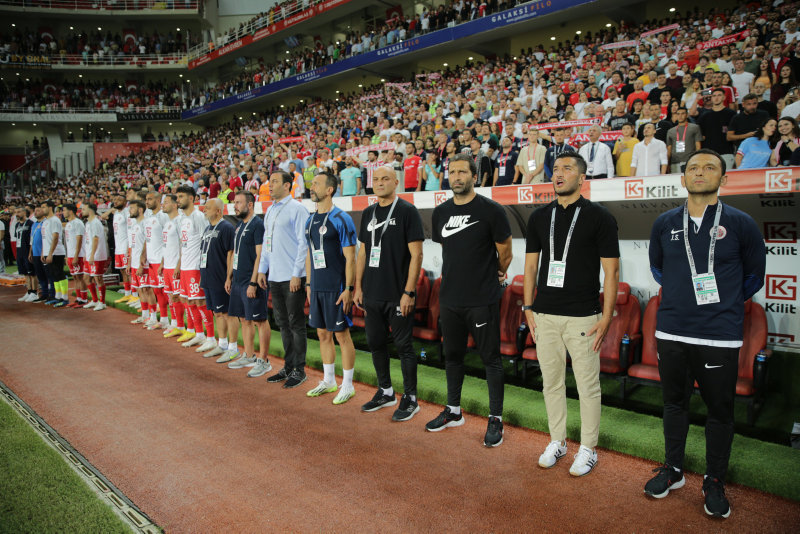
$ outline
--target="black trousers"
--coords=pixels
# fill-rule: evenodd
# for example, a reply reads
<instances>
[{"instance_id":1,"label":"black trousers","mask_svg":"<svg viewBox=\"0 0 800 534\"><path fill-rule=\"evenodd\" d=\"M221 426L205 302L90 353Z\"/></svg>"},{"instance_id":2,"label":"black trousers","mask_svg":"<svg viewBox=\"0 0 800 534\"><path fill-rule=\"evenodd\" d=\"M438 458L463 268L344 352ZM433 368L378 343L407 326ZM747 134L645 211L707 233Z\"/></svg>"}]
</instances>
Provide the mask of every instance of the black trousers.
<instances>
[{"instance_id":1,"label":"black trousers","mask_svg":"<svg viewBox=\"0 0 800 534\"><path fill-rule=\"evenodd\" d=\"M467 350L468 334L472 334L485 367L489 397L490 415L502 416L504 393L504 375L500 352L499 302L488 306L460 308L441 307L440 316L446 369L448 406L460 406L462 388L465 374L464 359Z\"/></svg>"},{"instance_id":2,"label":"black trousers","mask_svg":"<svg viewBox=\"0 0 800 534\"><path fill-rule=\"evenodd\" d=\"M306 298L305 283L305 278L302 277L300 290L296 292L290 291L290 282L269 282L269 288L272 295L272 303L275 320L280 331L285 353L285 360L284 367L288 373L295 369L304 373L307 346L306 327L304 308Z\"/></svg>"},{"instance_id":3,"label":"black trousers","mask_svg":"<svg viewBox=\"0 0 800 534\"><path fill-rule=\"evenodd\" d=\"M65 264L65 256L53 255L51 263L46 265L47 275L50 282L59 282L67 278L64 270Z\"/></svg>"},{"instance_id":4,"label":"black trousers","mask_svg":"<svg viewBox=\"0 0 800 534\"><path fill-rule=\"evenodd\" d=\"M42 297L46 297L50 299L54 298L55 291L51 280L48 279L46 266L37 255L32 255L33 269L39 283L40 293Z\"/></svg>"},{"instance_id":5,"label":"black trousers","mask_svg":"<svg viewBox=\"0 0 800 534\"><path fill-rule=\"evenodd\" d=\"M388 342L390 331L400 359L403 378L404 393L408 395L417 395L417 361L412 342L413 324L413 312L404 318L399 310L399 302L373 301L365 300L363 304L365 312L365 329L367 338L378 380L379 388L388 389L392 386L390 374L390 362L388 350Z\"/></svg>"},{"instance_id":6,"label":"black trousers","mask_svg":"<svg viewBox=\"0 0 800 534\"><path fill-rule=\"evenodd\" d=\"M685 446L689 425L689 403L696 379L708 412L705 428L706 444L706 474L725 482L734 432L734 410L735 390L738 373L738 348L722 348L658 339L657 346L664 407L663 418L666 463L683 470Z\"/></svg>"}]
</instances>

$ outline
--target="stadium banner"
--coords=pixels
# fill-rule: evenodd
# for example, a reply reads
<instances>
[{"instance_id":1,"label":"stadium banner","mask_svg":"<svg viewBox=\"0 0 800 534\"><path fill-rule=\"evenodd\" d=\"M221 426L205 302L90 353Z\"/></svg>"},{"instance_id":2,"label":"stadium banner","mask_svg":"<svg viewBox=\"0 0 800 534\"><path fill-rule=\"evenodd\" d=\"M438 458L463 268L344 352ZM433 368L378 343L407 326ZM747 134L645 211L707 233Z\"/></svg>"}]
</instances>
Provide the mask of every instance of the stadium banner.
<instances>
[{"instance_id":1,"label":"stadium banner","mask_svg":"<svg viewBox=\"0 0 800 534\"><path fill-rule=\"evenodd\" d=\"M188 69L192 69L253 43L261 40L276 33L309 19L313 16L318 15L331 10L350 1L351 0L328 0L306 9L296 14L266 26L249 35L223 46L188 62Z\"/></svg>"},{"instance_id":2,"label":"stadium banner","mask_svg":"<svg viewBox=\"0 0 800 534\"><path fill-rule=\"evenodd\" d=\"M396 147L395 142L386 141L376 144L364 145L346 150L345 155L349 157L356 156L362 153L370 151L376 151L380 152L386 150L394 150Z\"/></svg>"},{"instance_id":3,"label":"stadium banner","mask_svg":"<svg viewBox=\"0 0 800 534\"><path fill-rule=\"evenodd\" d=\"M0 121L17 122L46 122L69 123L96 123L100 122L104 123L117 122L116 113L72 113L67 110L56 110L49 112L34 112L30 113L16 112L0 112Z\"/></svg>"},{"instance_id":4,"label":"stadium banner","mask_svg":"<svg viewBox=\"0 0 800 534\"><path fill-rule=\"evenodd\" d=\"M554 128L558 129L562 128L581 127L591 126L600 124L601 118L595 118L593 119L581 119L566 121L555 122L536 124L532 126L538 130L549 129Z\"/></svg>"},{"instance_id":5,"label":"stadium banner","mask_svg":"<svg viewBox=\"0 0 800 534\"><path fill-rule=\"evenodd\" d=\"M670 25L664 26L651 30L644 32L640 35L640 39L644 39L651 36L668 31L677 29L681 28L679 24L675 23Z\"/></svg>"},{"instance_id":6,"label":"stadium banner","mask_svg":"<svg viewBox=\"0 0 800 534\"><path fill-rule=\"evenodd\" d=\"M6 54L0 55L0 66L6 65L9 66L24 66L30 68L42 68L44 69L51 68L51 62L50 57L42 55L30 55L12 54L8 53Z\"/></svg>"},{"instance_id":7,"label":"stadium banner","mask_svg":"<svg viewBox=\"0 0 800 534\"><path fill-rule=\"evenodd\" d=\"M602 142L615 141L623 137L622 131L607 131L601 133L598 141ZM588 133L578 133L568 139L568 144L572 146L588 143L590 140Z\"/></svg>"},{"instance_id":8,"label":"stadium banner","mask_svg":"<svg viewBox=\"0 0 800 534\"><path fill-rule=\"evenodd\" d=\"M279 138L279 142L284 144L295 143L302 143L306 141L306 138L302 136L295 136L291 137L287 137Z\"/></svg>"},{"instance_id":9,"label":"stadium banner","mask_svg":"<svg viewBox=\"0 0 800 534\"><path fill-rule=\"evenodd\" d=\"M382 60L439 45L451 41L468 37L478 33L507 26L566 9L593 2L597 0L565 0L561 1L546 0L532 2L488 16L451 27L435 31L409 39L405 41L352 57L309 71L268 84L201 106L183 112L182 119L188 120L210 112L220 110L229 106L288 89L307 82L338 74ZM317 6L326 6L329 2Z\"/></svg>"},{"instance_id":10,"label":"stadium banner","mask_svg":"<svg viewBox=\"0 0 800 534\"><path fill-rule=\"evenodd\" d=\"M181 113L179 110L169 111L163 111L153 110L155 111L143 112L120 112L116 113L117 121L121 122L138 121L177 121L181 119Z\"/></svg>"},{"instance_id":11,"label":"stadium banner","mask_svg":"<svg viewBox=\"0 0 800 534\"><path fill-rule=\"evenodd\" d=\"M630 47L635 47L639 45L639 41L635 40L626 40L628 41L623 41L601 45L599 50L609 50Z\"/></svg>"},{"instance_id":12,"label":"stadium banner","mask_svg":"<svg viewBox=\"0 0 800 534\"><path fill-rule=\"evenodd\" d=\"M695 46L699 50L705 50L718 47L736 42L745 39L749 36L749 30L744 31L719 38L699 43Z\"/></svg>"}]
</instances>

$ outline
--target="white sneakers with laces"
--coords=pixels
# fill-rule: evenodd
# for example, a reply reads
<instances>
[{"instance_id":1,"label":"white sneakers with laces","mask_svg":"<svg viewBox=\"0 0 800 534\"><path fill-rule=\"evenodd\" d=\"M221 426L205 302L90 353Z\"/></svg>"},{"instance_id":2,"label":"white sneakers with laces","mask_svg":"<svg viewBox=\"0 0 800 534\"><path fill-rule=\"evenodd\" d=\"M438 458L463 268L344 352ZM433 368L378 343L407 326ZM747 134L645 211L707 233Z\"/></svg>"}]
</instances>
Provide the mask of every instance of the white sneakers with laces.
<instances>
[{"instance_id":1,"label":"white sneakers with laces","mask_svg":"<svg viewBox=\"0 0 800 534\"><path fill-rule=\"evenodd\" d=\"M573 476L583 476L591 472L597 462L598 458L596 450L593 450L583 446L581 446L578 452L570 469L570 474Z\"/></svg>"},{"instance_id":2,"label":"white sneakers with laces","mask_svg":"<svg viewBox=\"0 0 800 534\"><path fill-rule=\"evenodd\" d=\"M552 468L557 462L561 458L566 455L567 451L566 442L555 441L551 441L548 445L545 450L539 458L539 465L544 468Z\"/></svg>"}]
</instances>

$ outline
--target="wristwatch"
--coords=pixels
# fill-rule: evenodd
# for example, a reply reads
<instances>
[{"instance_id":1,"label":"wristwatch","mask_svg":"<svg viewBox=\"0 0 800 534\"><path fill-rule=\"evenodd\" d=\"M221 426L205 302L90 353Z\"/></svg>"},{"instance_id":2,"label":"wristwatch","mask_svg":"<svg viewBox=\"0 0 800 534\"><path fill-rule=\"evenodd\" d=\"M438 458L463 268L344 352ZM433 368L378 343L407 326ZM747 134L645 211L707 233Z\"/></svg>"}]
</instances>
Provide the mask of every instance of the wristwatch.
<instances>
[{"instance_id":1,"label":"wristwatch","mask_svg":"<svg viewBox=\"0 0 800 534\"><path fill-rule=\"evenodd\" d=\"M404 294L407 295L412 298L415 298L416 293L414 292L416 291L404 291Z\"/></svg>"},{"instance_id":2,"label":"wristwatch","mask_svg":"<svg viewBox=\"0 0 800 534\"><path fill-rule=\"evenodd\" d=\"M523 312L526 311L532 311L532 305L523 305L521 308Z\"/></svg>"},{"instance_id":3,"label":"wristwatch","mask_svg":"<svg viewBox=\"0 0 800 534\"><path fill-rule=\"evenodd\" d=\"M248 284L253 287L258 287L258 284L256 282L252 282L252 281Z\"/></svg>"},{"instance_id":4,"label":"wristwatch","mask_svg":"<svg viewBox=\"0 0 800 534\"><path fill-rule=\"evenodd\" d=\"M346 289L351 292L353 292L355 288L351 285L352 286L347 286Z\"/></svg>"}]
</instances>

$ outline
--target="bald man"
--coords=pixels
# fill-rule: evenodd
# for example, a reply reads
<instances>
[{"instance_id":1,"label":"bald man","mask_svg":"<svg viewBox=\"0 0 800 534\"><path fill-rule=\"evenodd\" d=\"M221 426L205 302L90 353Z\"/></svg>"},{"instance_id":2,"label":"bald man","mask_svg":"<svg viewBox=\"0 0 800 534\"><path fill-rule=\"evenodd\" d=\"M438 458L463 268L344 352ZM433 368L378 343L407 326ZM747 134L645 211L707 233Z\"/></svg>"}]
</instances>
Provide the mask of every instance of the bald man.
<instances>
[{"instance_id":1,"label":"bald man","mask_svg":"<svg viewBox=\"0 0 800 534\"><path fill-rule=\"evenodd\" d=\"M365 310L365 324L367 337L378 379L379 388L372 399L362 406L362 411L373 412L397 403L391 380L388 347L388 334L390 330L401 361L404 391L399 406L393 413L392 421L408 421L420 410L417 400L417 362L412 343L412 334L416 296L415 291L422 263L422 246L424 235L421 217L416 207L396 195L398 180L392 168L384 166L373 171L373 189L379 200L362 213L359 236L360 246L357 259L354 303Z\"/></svg>"},{"instance_id":2,"label":"bald man","mask_svg":"<svg viewBox=\"0 0 800 534\"><path fill-rule=\"evenodd\" d=\"M229 296L225 289L225 283L229 266L232 265L234 246L234 226L223 218L224 205L219 198L208 199L204 209L204 214L209 223L202 234L200 264L200 284L205 294L207 309L213 313L216 324L214 331L220 339L210 335L195 351L207 358L222 355L232 347L238 354L237 339L227 340L227 333L232 330L228 328L228 312Z\"/></svg>"}]
</instances>

